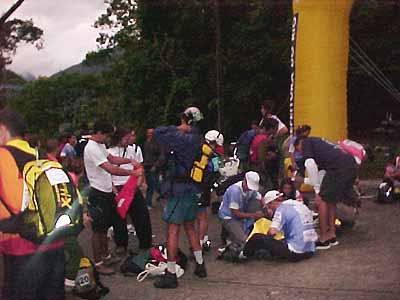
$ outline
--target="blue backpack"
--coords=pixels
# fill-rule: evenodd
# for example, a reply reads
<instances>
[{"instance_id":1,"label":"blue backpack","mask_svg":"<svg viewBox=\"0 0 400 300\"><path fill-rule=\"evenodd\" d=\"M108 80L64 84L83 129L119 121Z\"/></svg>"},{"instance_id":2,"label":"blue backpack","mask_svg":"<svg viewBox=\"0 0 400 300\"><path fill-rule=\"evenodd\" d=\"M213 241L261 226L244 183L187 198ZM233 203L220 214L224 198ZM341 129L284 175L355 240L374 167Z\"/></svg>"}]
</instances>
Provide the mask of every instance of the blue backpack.
<instances>
[{"instance_id":1,"label":"blue backpack","mask_svg":"<svg viewBox=\"0 0 400 300\"><path fill-rule=\"evenodd\" d=\"M255 129L250 129L241 134L241 135L238 140L237 151L238 158L242 161L246 161L249 160L250 145L256 134L257 133Z\"/></svg>"}]
</instances>

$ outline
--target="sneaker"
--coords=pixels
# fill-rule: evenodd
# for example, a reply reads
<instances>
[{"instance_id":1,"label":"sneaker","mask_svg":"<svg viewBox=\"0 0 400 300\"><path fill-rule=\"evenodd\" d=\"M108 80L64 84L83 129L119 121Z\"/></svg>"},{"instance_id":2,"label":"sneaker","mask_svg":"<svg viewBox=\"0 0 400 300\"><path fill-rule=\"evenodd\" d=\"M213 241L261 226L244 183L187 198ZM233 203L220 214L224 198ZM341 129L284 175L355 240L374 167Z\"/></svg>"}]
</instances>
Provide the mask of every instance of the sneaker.
<instances>
[{"instance_id":1,"label":"sneaker","mask_svg":"<svg viewBox=\"0 0 400 300\"><path fill-rule=\"evenodd\" d=\"M206 278L207 276L207 272L205 266L205 262L204 262L201 264L196 263L196 266L194 272L195 275L201 278Z\"/></svg>"},{"instance_id":2,"label":"sneaker","mask_svg":"<svg viewBox=\"0 0 400 300\"><path fill-rule=\"evenodd\" d=\"M335 239L337 238L333 238L327 241L328 242L329 242L331 246L335 246L339 245L339 242Z\"/></svg>"},{"instance_id":3,"label":"sneaker","mask_svg":"<svg viewBox=\"0 0 400 300\"><path fill-rule=\"evenodd\" d=\"M96 265L96 270L99 274L107 276L113 275L115 274L115 270L104 265L105 264L99 264L101 265Z\"/></svg>"},{"instance_id":4,"label":"sneaker","mask_svg":"<svg viewBox=\"0 0 400 300\"><path fill-rule=\"evenodd\" d=\"M121 261L121 258L116 256L112 254L107 255L109 256L103 258L103 262L104 266L109 267L118 263Z\"/></svg>"},{"instance_id":5,"label":"sneaker","mask_svg":"<svg viewBox=\"0 0 400 300\"><path fill-rule=\"evenodd\" d=\"M330 242L328 241L323 242L319 241L317 241L315 245L317 250L326 250L330 248L331 246Z\"/></svg>"},{"instance_id":6,"label":"sneaker","mask_svg":"<svg viewBox=\"0 0 400 300\"><path fill-rule=\"evenodd\" d=\"M153 285L157 288L168 289L170 289L177 288L178 284L177 278L176 274L168 273L170 272L166 271L165 274L157 278Z\"/></svg>"},{"instance_id":7,"label":"sneaker","mask_svg":"<svg viewBox=\"0 0 400 300\"><path fill-rule=\"evenodd\" d=\"M244 261L247 260L247 256L244 255L243 251L240 252L238 257L240 261Z\"/></svg>"},{"instance_id":8,"label":"sneaker","mask_svg":"<svg viewBox=\"0 0 400 300\"><path fill-rule=\"evenodd\" d=\"M211 242L212 241L208 240L207 241L203 243L202 247L202 251L205 252L209 252L211 249Z\"/></svg>"}]
</instances>

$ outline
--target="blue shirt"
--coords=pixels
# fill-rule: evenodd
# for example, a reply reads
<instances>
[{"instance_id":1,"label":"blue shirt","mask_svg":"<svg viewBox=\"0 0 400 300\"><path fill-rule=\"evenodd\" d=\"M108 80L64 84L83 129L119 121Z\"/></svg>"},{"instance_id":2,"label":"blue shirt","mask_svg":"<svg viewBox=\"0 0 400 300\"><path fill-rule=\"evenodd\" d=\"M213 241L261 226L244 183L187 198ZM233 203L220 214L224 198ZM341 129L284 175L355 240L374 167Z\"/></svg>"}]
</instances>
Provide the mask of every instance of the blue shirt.
<instances>
[{"instance_id":1,"label":"blue shirt","mask_svg":"<svg viewBox=\"0 0 400 300\"><path fill-rule=\"evenodd\" d=\"M271 227L283 232L289 249L293 252L298 253L315 252L315 242L318 237L315 231L313 221L312 213L305 205L298 201L294 200L286 200L276 209L271 226Z\"/></svg>"},{"instance_id":2,"label":"blue shirt","mask_svg":"<svg viewBox=\"0 0 400 300\"><path fill-rule=\"evenodd\" d=\"M242 181L239 182L232 185L226 190L221 204L219 210L218 217L223 220L231 220L242 221L246 228L255 220L239 219L233 215L231 209L237 209L242 212L247 212L248 203L253 200L261 199L261 195L255 191L250 191L244 192L242 186Z\"/></svg>"}]
</instances>

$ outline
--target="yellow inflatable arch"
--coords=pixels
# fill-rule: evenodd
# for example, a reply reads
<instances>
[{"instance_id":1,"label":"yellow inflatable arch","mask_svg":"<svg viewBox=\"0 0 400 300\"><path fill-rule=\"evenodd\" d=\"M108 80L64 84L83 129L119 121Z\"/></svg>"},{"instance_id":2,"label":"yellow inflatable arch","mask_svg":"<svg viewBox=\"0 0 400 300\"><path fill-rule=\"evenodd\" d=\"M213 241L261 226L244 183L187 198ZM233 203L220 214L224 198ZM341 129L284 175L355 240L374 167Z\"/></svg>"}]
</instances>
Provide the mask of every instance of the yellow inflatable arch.
<instances>
[{"instance_id":1,"label":"yellow inflatable arch","mask_svg":"<svg viewBox=\"0 0 400 300\"><path fill-rule=\"evenodd\" d=\"M323 137L334 142L347 137L347 74L349 43L349 17L353 0L293 0L293 13L291 67L292 71L290 100L290 127L292 131L297 125L307 124L312 127L312 135Z\"/></svg>"}]
</instances>

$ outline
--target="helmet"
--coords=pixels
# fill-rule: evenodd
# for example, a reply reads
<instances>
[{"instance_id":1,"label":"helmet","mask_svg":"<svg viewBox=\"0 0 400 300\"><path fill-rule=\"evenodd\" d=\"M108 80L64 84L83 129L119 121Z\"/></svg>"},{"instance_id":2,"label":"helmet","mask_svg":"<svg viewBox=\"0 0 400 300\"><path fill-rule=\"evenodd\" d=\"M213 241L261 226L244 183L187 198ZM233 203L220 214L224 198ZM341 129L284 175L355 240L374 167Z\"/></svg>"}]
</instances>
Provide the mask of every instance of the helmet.
<instances>
[{"instance_id":1,"label":"helmet","mask_svg":"<svg viewBox=\"0 0 400 300\"><path fill-rule=\"evenodd\" d=\"M189 124L191 124L193 122L198 122L204 118L203 115L200 110L196 107L190 107L186 109L184 109L186 110L182 113L187 116L189 120L188 123Z\"/></svg>"},{"instance_id":2,"label":"helmet","mask_svg":"<svg viewBox=\"0 0 400 300\"><path fill-rule=\"evenodd\" d=\"M208 142L212 142L215 141L219 146L223 146L224 140L223 134L216 130L210 130L205 134L205 138Z\"/></svg>"}]
</instances>

